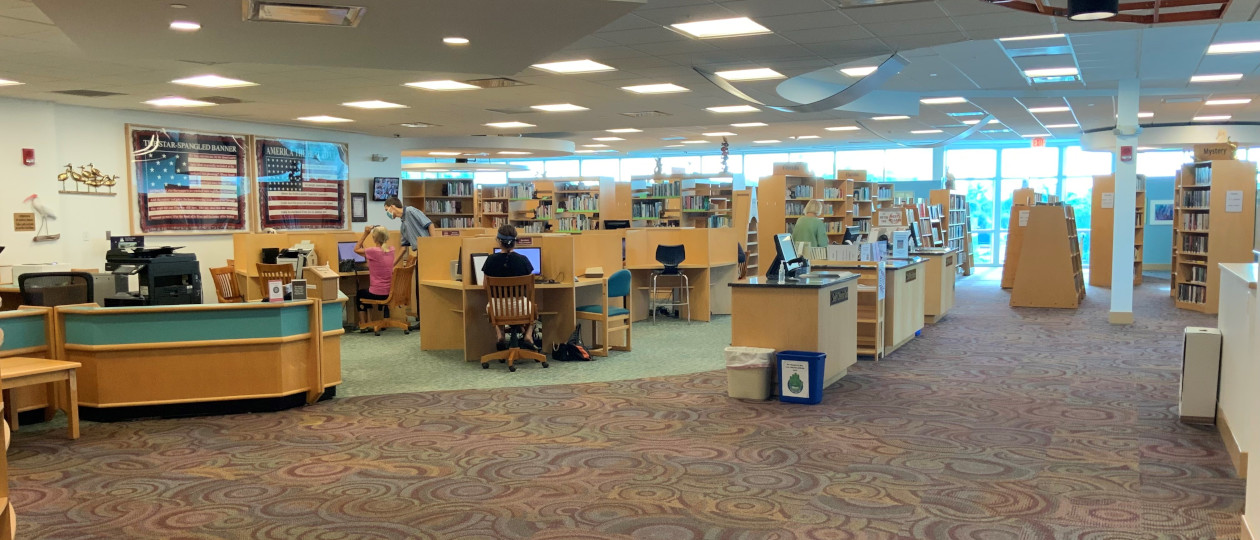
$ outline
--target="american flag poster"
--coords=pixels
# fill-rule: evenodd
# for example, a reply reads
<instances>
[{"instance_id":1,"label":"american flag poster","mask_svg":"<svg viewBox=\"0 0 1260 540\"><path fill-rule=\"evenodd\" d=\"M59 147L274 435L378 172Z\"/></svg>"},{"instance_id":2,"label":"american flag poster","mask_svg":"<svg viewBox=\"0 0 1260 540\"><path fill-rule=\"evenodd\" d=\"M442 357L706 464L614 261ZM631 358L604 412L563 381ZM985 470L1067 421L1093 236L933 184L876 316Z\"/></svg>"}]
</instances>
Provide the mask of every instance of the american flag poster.
<instances>
[{"instance_id":1,"label":"american flag poster","mask_svg":"<svg viewBox=\"0 0 1260 540\"><path fill-rule=\"evenodd\" d=\"M132 179L136 201L138 233L171 233L237 232L247 230L247 141L243 135L201 133L159 128L128 127L132 167Z\"/></svg>"},{"instance_id":2,"label":"american flag poster","mask_svg":"<svg viewBox=\"0 0 1260 540\"><path fill-rule=\"evenodd\" d=\"M257 172L260 227L280 230L309 229L343 229L347 227L348 144L256 137L254 143Z\"/></svg>"}]
</instances>

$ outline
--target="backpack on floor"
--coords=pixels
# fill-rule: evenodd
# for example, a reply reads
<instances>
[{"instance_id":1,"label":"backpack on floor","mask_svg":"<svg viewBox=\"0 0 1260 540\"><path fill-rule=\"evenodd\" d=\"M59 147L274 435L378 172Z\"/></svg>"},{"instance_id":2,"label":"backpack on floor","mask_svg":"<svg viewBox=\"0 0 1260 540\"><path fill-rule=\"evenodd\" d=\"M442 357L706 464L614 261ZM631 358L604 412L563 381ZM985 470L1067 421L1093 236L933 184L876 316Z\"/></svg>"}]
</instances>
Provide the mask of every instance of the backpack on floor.
<instances>
[{"instance_id":1,"label":"backpack on floor","mask_svg":"<svg viewBox=\"0 0 1260 540\"><path fill-rule=\"evenodd\" d=\"M581 339L581 325L579 324L567 342L562 344L553 345L552 358L558 361L591 361L593 358L586 349Z\"/></svg>"}]
</instances>

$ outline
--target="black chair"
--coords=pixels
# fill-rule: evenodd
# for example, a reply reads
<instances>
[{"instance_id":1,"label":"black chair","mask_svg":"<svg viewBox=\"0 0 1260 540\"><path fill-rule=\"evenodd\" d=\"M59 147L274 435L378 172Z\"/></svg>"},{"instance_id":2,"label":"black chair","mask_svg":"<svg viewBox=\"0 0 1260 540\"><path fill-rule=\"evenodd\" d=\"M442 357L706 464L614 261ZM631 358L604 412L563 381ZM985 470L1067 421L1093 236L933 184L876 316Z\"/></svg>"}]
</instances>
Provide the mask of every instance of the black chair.
<instances>
[{"instance_id":1,"label":"black chair","mask_svg":"<svg viewBox=\"0 0 1260 540\"><path fill-rule=\"evenodd\" d=\"M737 243L737 257L738 279L742 279L746 276L747 260L747 256L741 243Z\"/></svg>"},{"instance_id":2,"label":"black chair","mask_svg":"<svg viewBox=\"0 0 1260 540\"><path fill-rule=\"evenodd\" d=\"M52 307L62 305L92 303L94 300L93 275L83 272L48 272L44 273L30 273L19 275L18 286L25 305Z\"/></svg>"},{"instance_id":3,"label":"black chair","mask_svg":"<svg viewBox=\"0 0 1260 540\"><path fill-rule=\"evenodd\" d=\"M687 306L687 318L690 322L690 289L688 277L679 267L686 260L685 245L657 245L655 257L657 261L662 264L663 268L653 272L649 307L652 313L654 323L659 308ZM668 287L669 297L662 297L658 291L658 279L662 276L670 276L676 279L675 285ZM682 301L678 300L678 289L682 290ZM667 285L671 278L666 278Z\"/></svg>"}]
</instances>

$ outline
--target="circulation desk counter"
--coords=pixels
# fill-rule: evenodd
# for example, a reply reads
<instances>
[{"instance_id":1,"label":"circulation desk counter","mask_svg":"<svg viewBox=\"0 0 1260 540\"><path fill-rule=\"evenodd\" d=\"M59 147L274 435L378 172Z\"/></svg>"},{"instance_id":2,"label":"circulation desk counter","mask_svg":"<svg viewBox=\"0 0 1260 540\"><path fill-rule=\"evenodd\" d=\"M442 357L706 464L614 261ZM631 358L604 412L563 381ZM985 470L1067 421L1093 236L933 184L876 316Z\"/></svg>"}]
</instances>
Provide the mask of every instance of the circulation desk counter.
<instances>
[{"instance_id":1,"label":"circulation desk counter","mask_svg":"<svg viewBox=\"0 0 1260 540\"><path fill-rule=\"evenodd\" d=\"M858 275L847 272L834 272L824 276L780 284L773 280L755 277L731 283L732 301L732 345L825 353L824 388L842 378L857 359L857 331Z\"/></svg>"},{"instance_id":2,"label":"circulation desk counter","mask_svg":"<svg viewBox=\"0 0 1260 540\"><path fill-rule=\"evenodd\" d=\"M956 250L948 248L922 248L911 253L926 260L926 273L924 319L926 323L934 324L943 318L953 306L955 294L955 284L960 253Z\"/></svg>"},{"instance_id":3,"label":"circulation desk counter","mask_svg":"<svg viewBox=\"0 0 1260 540\"><path fill-rule=\"evenodd\" d=\"M889 259L884 261L885 276L884 285L884 326L883 355L887 356L914 338L924 326L924 322L926 270L927 260L921 257L912 257L908 259ZM853 271L857 269L868 268L875 263L865 262L815 261L810 264L813 269L836 269Z\"/></svg>"},{"instance_id":4,"label":"circulation desk counter","mask_svg":"<svg viewBox=\"0 0 1260 540\"><path fill-rule=\"evenodd\" d=\"M345 296L333 301L305 300L276 303L254 303L100 308L93 303L55 308L53 335L57 336L56 358L82 363L77 373L80 408L83 419L112 420L139 417L277 410L317 401L327 390L341 383L340 349L341 315Z\"/></svg>"},{"instance_id":5,"label":"circulation desk counter","mask_svg":"<svg viewBox=\"0 0 1260 540\"><path fill-rule=\"evenodd\" d=\"M1219 379L1220 383L1216 419L1219 430L1238 475L1247 478L1246 500L1243 515L1243 526L1250 529L1252 539L1260 539L1260 494L1260 472L1249 470L1249 455L1260 451L1260 395L1254 390L1260 377L1260 305L1257 299L1257 283L1260 276L1260 266L1254 263L1221 263L1218 326L1222 335L1222 346Z\"/></svg>"},{"instance_id":6,"label":"circulation desk counter","mask_svg":"<svg viewBox=\"0 0 1260 540\"><path fill-rule=\"evenodd\" d=\"M655 258L657 247L663 245L684 245L686 258L679 268L688 277L690 290L690 307L679 307L679 318L692 320L708 322L713 314L731 314L731 292L728 285L738 279L737 259L740 230L730 227L718 228L646 228L625 230L625 265L632 273L632 319L636 321L644 320L651 315L648 310L652 273L663 268ZM663 289L666 283L664 278L659 282Z\"/></svg>"}]
</instances>

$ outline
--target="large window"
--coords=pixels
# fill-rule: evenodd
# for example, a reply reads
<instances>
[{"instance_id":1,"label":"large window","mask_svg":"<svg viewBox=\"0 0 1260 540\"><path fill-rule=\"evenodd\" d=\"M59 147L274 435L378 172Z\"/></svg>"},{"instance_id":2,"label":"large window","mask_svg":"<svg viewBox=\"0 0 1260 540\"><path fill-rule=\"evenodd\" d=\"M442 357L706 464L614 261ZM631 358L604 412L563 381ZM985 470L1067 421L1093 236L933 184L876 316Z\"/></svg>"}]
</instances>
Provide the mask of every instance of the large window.
<instances>
[{"instance_id":1,"label":"large window","mask_svg":"<svg viewBox=\"0 0 1260 540\"><path fill-rule=\"evenodd\" d=\"M988 180L959 180L955 185L955 191L966 194L971 218L970 228L972 232L972 248L976 265L981 265L995 264L994 253L996 228L995 224L996 192L994 180Z\"/></svg>"},{"instance_id":2,"label":"large window","mask_svg":"<svg viewBox=\"0 0 1260 540\"><path fill-rule=\"evenodd\" d=\"M1091 245L1089 241L1091 225L1093 176L1087 177L1066 178L1063 182L1062 201L1073 208L1075 215L1079 238L1082 249L1082 264L1088 266L1090 258Z\"/></svg>"},{"instance_id":3,"label":"large window","mask_svg":"<svg viewBox=\"0 0 1260 540\"><path fill-rule=\"evenodd\" d=\"M997 177L997 149L954 149L945 151L945 165L947 172L959 179L991 179Z\"/></svg>"},{"instance_id":4,"label":"large window","mask_svg":"<svg viewBox=\"0 0 1260 540\"><path fill-rule=\"evenodd\" d=\"M836 153L836 170L863 170L867 172L869 180L883 180L884 168L885 150L856 150L854 151L841 151Z\"/></svg>"},{"instance_id":5,"label":"large window","mask_svg":"<svg viewBox=\"0 0 1260 540\"><path fill-rule=\"evenodd\" d=\"M789 157L785 152L781 154L750 154L745 156L744 163L744 170L745 180L747 185L756 185L762 177L770 176L773 172L773 164L779 162L787 162Z\"/></svg>"},{"instance_id":6,"label":"large window","mask_svg":"<svg viewBox=\"0 0 1260 540\"><path fill-rule=\"evenodd\" d=\"M615 159L590 159L582 160L581 165L581 176L586 177L609 177L615 179L619 177L621 160Z\"/></svg>"},{"instance_id":7,"label":"large window","mask_svg":"<svg viewBox=\"0 0 1260 540\"><path fill-rule=\"evenodd\" d=\"M884 172L883 177L885 181L920 181L933 180L933 163L934 155L932 149L927 148L886 149L884 157Z\"/></svg>"},{"instance_id":8,"label":"large window","mask_svg":"<svg viewBox=\"0 0 1260 540\"><path fill-rule=\"evenodd\" d=\"M835 152L812 152L810 153L794 153L789 155L789 161L805 163L809 171L815 176L826 178L835 178L835 173L837 169L835 166Z\"/></svg>"}]
</instances>

